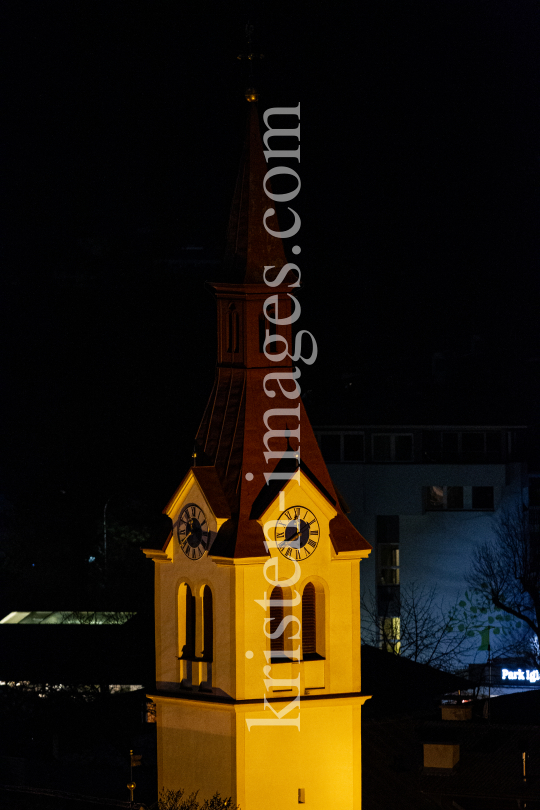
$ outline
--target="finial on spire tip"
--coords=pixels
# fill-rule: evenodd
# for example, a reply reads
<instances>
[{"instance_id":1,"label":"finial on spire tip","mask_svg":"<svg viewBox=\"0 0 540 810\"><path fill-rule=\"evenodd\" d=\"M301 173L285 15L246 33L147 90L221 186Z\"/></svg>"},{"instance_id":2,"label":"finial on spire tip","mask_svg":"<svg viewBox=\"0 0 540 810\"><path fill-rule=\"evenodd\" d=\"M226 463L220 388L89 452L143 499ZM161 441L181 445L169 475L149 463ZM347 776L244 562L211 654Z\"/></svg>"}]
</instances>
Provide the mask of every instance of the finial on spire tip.
<instances>
[{"instance_id":1,"label":"finial on spire tip","mask_svg":"<svg viewBox=\"0 0 540 810\"><path fill-rule=\"evenodd\" d=\"M252 39L254 31L254 26L248 23L245 29L249 52L246 54L241 54L237 57L239 60L246 59L249 61L249 77L250 85L245 93L245 97L248 102L257 102L259 95L257 91L253 86L253 60L261 59L265 58L263 54L257 54L252 52Z\"/></svg>"}]
</instances>

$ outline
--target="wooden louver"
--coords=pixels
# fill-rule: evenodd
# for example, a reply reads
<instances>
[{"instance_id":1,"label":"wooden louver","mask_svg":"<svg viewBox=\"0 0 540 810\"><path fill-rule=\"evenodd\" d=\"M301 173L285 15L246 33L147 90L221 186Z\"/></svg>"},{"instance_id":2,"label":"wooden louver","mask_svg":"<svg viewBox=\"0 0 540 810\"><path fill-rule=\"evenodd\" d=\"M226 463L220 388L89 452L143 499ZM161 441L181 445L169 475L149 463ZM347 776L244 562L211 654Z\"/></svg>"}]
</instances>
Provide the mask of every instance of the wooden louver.
<instances>
[{"instance_id":1,"label":"wooden louver","mask_svg":"<svg viewBox=\"0 0 540 810\"><path fill-rule=\"evenodd\" d=\"M195 597L192 595L191 588L186 584L186 600L185 617L186 621L185 636L185 645L183 651L183 656L185 659L192 660L195 658Z\"/></svg>"},{"instance_id":2,"label":"wooden louver","mask_svg":"<svg viewBox=\"0 0 540 810\"><path fill-rule=\"evenodd\" d=\"M205 586L203 594L203 634L204 638L203 655L203 660L211 662L213 659L213 598L211 589L207 586Z\"/></svg>"},{"instance_id":3,"label":"wooden louver","mask_svg":"<svg viewBox=\"0 0 540 810\"><path fill-rule=\"evenodd\" d=\"M308 583L304 590L302 598L302 652L304 657L308 654L312 654L316 653L316 599L315 587L312 583Z\"/></svg>"},{"instance_id":4,"label":"wooden louver","mask_svg":"<svg viewBox=\"0 0 540 810\"><path fill-rule=\"evenodd\" d=\"M283 618L284 611L282 605L270 605L270 616L271 620L269 624L269 632L273 633L279 626ZM284 636L282 632L277 638L270 639L272 652L284 651ZM275 587L272 591L271 596L271 600L283 600L283 590L279 587Z\"/></svg>"}]
</instances>

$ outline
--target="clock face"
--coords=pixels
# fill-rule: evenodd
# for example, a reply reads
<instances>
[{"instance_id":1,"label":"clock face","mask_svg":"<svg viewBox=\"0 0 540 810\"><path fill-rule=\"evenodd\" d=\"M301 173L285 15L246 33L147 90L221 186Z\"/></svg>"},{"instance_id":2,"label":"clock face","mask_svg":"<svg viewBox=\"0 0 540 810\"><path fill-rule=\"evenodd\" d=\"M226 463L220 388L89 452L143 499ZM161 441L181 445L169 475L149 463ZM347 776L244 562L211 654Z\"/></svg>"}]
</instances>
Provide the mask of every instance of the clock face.
<instances>
[{"instance_id":1,"label":"clock face","mask_svg":"<svg viewBox=\"0 0 540 810\"><path fill-rule=\"evenodd\" d=\"M197 560L201 558L208 547L209 537L209 530L206 517L202 509L197 504L187 504L182 510L177 522L177 535L180 546L185 555L192 560Z\"/></svg>"},{"instance_id":2,"label":"clock face","mask_svg":"<svg viewBox=\"0 0 540 810\"><path fill-rule=\"evenodd\" d=\"M282 513L276 522L275 537L278 549L283 556L296 561L303 561L316 550L320 537L320 529L318 521L313 512L302 506L292 506Z\"/></svg>"}]
</instances>

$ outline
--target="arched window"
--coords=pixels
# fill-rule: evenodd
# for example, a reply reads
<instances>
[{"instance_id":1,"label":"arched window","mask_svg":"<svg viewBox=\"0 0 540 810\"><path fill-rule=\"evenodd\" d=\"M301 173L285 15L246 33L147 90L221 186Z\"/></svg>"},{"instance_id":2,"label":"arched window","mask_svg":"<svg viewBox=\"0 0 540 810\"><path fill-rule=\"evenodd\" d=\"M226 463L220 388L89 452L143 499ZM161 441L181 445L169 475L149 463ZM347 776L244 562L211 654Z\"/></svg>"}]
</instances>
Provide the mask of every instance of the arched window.
<instances>
[{"instance_id":1,"label":"arched window","mask_svg":"<svg viewBox=\"0 0 540 810\"><path fill-rule=\"evenodd\" d=\"M228 328L227 353L237 353L239 350L239 317L234 304L230 304L228 308Z\"/></svg>"},{"instance_id":2,"label":"arched window","mask_svg":"<svg viewBox=\"0 0 540 810\"><path fill-rule=\"evenodd\" d=\"M213 599L211 589L206 585L203 592L203 659L210 663L213 659Z\"/></svg>"},{"instance_id":3,"label":"arched window","mask_svg":"<svg viewBox=\"0 0 540 810\"><path fill-rule=\"evenodd\" d=\"M268 632L273 633L279 626L284 616L283 605L270 605L270 619ZM282 652L284 649L284 635L282 632L278 637L270 639L272 652ZM275 587L271 593L271 601L278 600L283 601L283 590L279 587Z\"/></svg>"},{"instance_id":4,"label":"arched window","mask_svg":"<svg viewBox=\"0 0 540 810\"><path fill-rule=\"evenodd\" d=\"M317 628L316 605L316 593L314 585L310 582L304 588L302 599L302 655L305 659L307 655L317 654Z\"/></svg>"},{"instance_id":5,"label":"arched window","mask_svg":"<svg viewBox=\"0 0 540 810\"><path fill-rule=\"evenodd\" d=\"M195 598L192 594L191 589L186 583L185 588L185 637L184 635L185 642L181 652L183 658L191 660L195 659Z\"/></svg>"}]
</instances>

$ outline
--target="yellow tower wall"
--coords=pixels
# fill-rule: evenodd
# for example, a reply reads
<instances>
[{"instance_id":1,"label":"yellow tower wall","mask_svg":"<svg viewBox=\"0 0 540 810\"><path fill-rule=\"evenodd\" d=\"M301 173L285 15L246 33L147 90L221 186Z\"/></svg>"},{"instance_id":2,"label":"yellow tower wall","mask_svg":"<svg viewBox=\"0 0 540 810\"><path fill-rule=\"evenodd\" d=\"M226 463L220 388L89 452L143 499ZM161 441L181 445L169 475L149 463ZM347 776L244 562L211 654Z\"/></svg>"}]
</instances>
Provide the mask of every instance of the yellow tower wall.
<instances>
[{"instance_id":1,"label":"yellow tower wall","mask_svg":"<svg viewBox=\"0 0 540 810\"><path fill-rule=\"evenodd\" d=\"M299 504L317 514L321 536L317 550L297 567L269 543L270 557L235 560L204 556L196 562L185 557L173 536L165 553L156 559L155 588L157 680L158 770L159 788L184 789L188 794L199 790L201 800L217 792L238 802L242 810L282 810L299 806L299 789L305 791L305 802L312 808L335 806L343 810L361 810L361 706L367 698L360 693L360 560L368 553L335 554L328 525L337 512L304 475L301 488L292 481L259 520L271 541L275 520L286 509ZM317 660L298 660L269 664L264 651L271 648L263 629L271 611L258 603L271 596L273 577L280 580L297 579L284 589L284 598L299 601L283 612L297 618L285 630L285 649L301 648L301 596L308 581L313 583L317 592L317 622L323 656ZM178 595L183 582L189 585L194 596L197 624L202 619L202 592L206 585L213 591L214 643L211 680L212 694L197 689L207 677L206 664L192 662L193 690L180 689L187 662L179 660L183 617ZM197 481L189 475L167 509L174 524L184 504L197 503L205 511L211 531L216 532L223 520L214 515ZM275 719L275 714L263 702L265 696L277 713L299 697L285 716L289 721L299 718L299 729L293 725L253 725L250 730L246 721ZM196 655L202 653L202 639L198 632Z\"/></svg>"}]
</instances>

